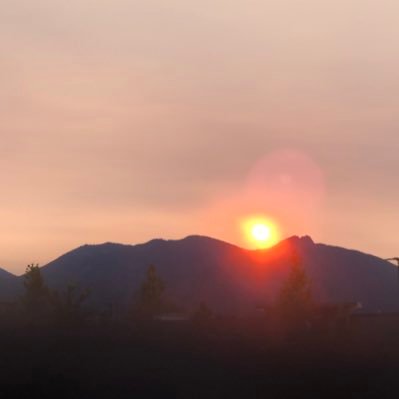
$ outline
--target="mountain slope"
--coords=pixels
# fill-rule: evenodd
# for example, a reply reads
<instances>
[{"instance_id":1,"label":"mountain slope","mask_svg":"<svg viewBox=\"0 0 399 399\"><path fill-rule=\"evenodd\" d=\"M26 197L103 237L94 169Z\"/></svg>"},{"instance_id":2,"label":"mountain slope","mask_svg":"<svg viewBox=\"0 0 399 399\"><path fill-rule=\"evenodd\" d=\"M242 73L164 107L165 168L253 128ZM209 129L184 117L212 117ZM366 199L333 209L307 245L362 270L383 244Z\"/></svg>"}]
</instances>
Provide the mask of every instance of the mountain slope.
<instances>
[{"instance_id":1,"label":"mountain slope","mask_svg":"<svg viewBox=\"0 0 399 399\"><path fill-rule=\"evenodd\" d=\"M315 243L308 237L292 237L268 250L256 251L249 251L221 241L206 237L192 236L177 241L153 240L147 243L133 246L109 243L98 245L85 245L62 256L42 268L43 275L50 286L60 288L69 283L91 288L93 302L100 304L114 303L127 304L131 303L149 265L154 264L159 274L166 283L168 297L187 308L196 307L200 301L205 301L217 310L244 311L254 308L254 304L272 302L288 272L294 252L299 255L312 282L314 293L317 299L323 302L361 302L366 311L391 311L399 308L399 292L396 267L381 259L356 251Z\"/></svg>"},{"instance_id":2,"label":"mountain slope","mask_svg":"<svg viewBox=\"0 0 399 399\"><path fill-rule=\"evenodd\" d=\"M21 290L21 280L16 276L3 269L0 268L0 301L8 301L13 299Z\"/></svg>"},{"instance_id":3,"label":"mountain slope","mask_svg":"<svg viewBox=\"0 0 399 399\"><path fill-rule=\"evenodd\" d=\"M133 246L108 243L94 246L87 245L74 250L42 268L43 275L50 286L59 287L64 286L66 282L76 283L83 287L91 287L95 302L117 302L126 303L133 300L134 294L145 276L146 270L150 264L154 264L167 286L167 294L176 301L190 305L201 300L206 300L212 303L218 303L223 309L238 294L231 283L228 274L228 267L230 259L241 259L243 250L223 242L203 237L189 237L179 241L153 240L145 244Z\"/></svg>"}]
</instances>

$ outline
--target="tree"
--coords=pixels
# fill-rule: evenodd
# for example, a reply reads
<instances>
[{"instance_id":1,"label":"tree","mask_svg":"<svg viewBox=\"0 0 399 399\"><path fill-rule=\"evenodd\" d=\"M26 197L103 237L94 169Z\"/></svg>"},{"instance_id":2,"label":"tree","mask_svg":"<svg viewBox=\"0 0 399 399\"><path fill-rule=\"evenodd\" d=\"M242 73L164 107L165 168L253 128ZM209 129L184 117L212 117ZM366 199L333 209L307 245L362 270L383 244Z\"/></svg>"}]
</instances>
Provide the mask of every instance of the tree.
<instances>
[{"instance_id":1,"label":"tree","mask_svg":"<svg viewBox=\"0 0 399 399\"><path fill-rule=\"evenodd\" d=\"M280 315L286 323L293 327L304 327L308 321L313 307L313 300L311 290L311 285L305 271L302 266L301 261L298 255L294 254L290 271L286 281L284 282L279 294L277 305Z\"/></svg>"},{"instance_id":2,"label":"tree","mask_svg":"<svg viewBox=\"0 0 399 399\"><path fill-rule=\"evenodd\" d=\"M23 302L27 311L35 314L42 313L47 310L49 302L49 291L43 280L40 268L38 264L29 264L26 268L24 276L24 280L25 294L23 298Z\"/></svg>"},{"instance_id":3,"label":"tree","mask_svg":"<svg viewBox=\"0 0 399 399\"><path fill-rule=\"evenodd\" d=\"M141 315L149 318L153 318L157 314L161 312L163 303L162 301L162 297L164 290L164 284L158 275L154 266L152 265L148 268L145 279L141 285L139 292L139 297L136 311L137 310Z\"/></svg>"},{"instance_id":4,"label":"tree","mask_svg":"<svg viewBox=\"0 0 399 399\"><path fill-rule=\"evenodd\" d=\"M59 322L66 324L70 324L77 323L81 321L83 317L82 309L82 305L87 299L90 293L88 289L84 290L80 290L75 286L70 283L67 287L65 292L60 292L56 291L52 293L51 297L51 301L54 308L54 313L55 319Z\"/></svg>"}]
</instances>

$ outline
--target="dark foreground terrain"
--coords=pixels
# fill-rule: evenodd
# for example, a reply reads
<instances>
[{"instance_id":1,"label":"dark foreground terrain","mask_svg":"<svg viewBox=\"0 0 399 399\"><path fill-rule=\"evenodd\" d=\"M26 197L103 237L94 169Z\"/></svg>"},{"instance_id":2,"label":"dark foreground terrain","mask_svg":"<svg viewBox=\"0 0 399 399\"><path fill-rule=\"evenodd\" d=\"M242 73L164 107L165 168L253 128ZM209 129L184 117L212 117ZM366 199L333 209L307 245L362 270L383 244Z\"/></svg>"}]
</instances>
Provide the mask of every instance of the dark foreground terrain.
<instances>
[{"instance_id":1,"label":"dark foreground terrain","mask_svg":"<svg viewBox=\"0 0 399 399\"><path fill-rule=\"evenodd\" d=\"M353 329L321 334L317 331L284 335L266 333L262 326L243 321L223 321L217 325L205 326L193 323L172 323L158 322L138 328L127 323L73 328L53 328L33 327L3 328L0 334L1 398L23 397L54 398L265 398L394 397L399 387L399 347L397 334L391 330L375 332Z\"/></svg>"}]
</instances>

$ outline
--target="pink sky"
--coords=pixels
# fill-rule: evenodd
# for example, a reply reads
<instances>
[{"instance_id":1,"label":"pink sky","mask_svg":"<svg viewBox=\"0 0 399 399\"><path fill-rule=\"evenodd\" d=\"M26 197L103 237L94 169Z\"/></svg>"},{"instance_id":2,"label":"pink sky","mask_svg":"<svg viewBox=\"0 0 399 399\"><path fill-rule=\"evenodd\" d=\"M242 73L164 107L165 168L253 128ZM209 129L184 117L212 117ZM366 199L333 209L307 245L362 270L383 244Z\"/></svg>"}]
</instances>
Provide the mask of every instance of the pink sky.
<instances>
[{"instance_id":1,"label":"pink sky","mask_svg":"<svg viewBox=\"0 0 399 399\"><path fill-rule=\"evenodd\" d=\"M213 236L244 246L244 241L236 220L258 212L277 220L283 235L310 234L314 240L358 249L384 257L399 255L397 224L399 213L399 112L399 52L397 47L399 4L396 0L310 0L232 1L142 0L1 0L0 5L0 180L0 267L20 274L29 262L45 263L80 244L111 241L135 244L155 237L178 238L195 233Z\"/></svg>"}]
</instances>

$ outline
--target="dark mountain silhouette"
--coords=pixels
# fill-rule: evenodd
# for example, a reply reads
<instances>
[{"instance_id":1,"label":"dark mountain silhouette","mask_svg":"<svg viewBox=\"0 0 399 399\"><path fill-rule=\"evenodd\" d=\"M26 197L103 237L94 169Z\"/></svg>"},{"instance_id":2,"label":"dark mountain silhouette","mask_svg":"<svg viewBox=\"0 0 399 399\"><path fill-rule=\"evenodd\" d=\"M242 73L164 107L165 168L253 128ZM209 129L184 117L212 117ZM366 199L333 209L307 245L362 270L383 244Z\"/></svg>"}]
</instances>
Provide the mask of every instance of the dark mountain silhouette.
<instances>
[{"instance_id":1,"label":"dark mountain silhouette","mask_svg":"<svg viewBox=\"0 0 399 399\"><path fill-rule=\"evenodd\" d=\"M17 293L21 291L22 287L20 279L16 276L1 268L0 269L0 301L8 301L14 299Z\"/></svg>"},{"instance_id":2,"label":"dark mountain silhouette","mask_svg":"<svg viewBox=\"0 0 399 399\"><path fill-rule=\"evenodd\" d=\"M312 282L314 295L320 302L361 302L365 311L390 311L399 309L399 287L396 267L377 257L352 250L321 244L315 244L310 237L292 237L281 242L271 249L254 251L246 250L219 240L200 236L190 236L181 240L153 240L147 243L133 246L110 243L98 245L85 245L65 254L42 268L43 277L51 288L62 288L71 283L83 288L91 288L91 303L105 306L111 303L127 306L132 302L150 264L154 264L167 288L166 292L170 300L189 309L196 307L202 300L218 311L244 312L254 309L256 305L272 303L291 265L293 254L298 255ZM6 272L0 272L0 289L9 292L22 288L22 277L16 277Z\"/></svg>"}]
</instances>

